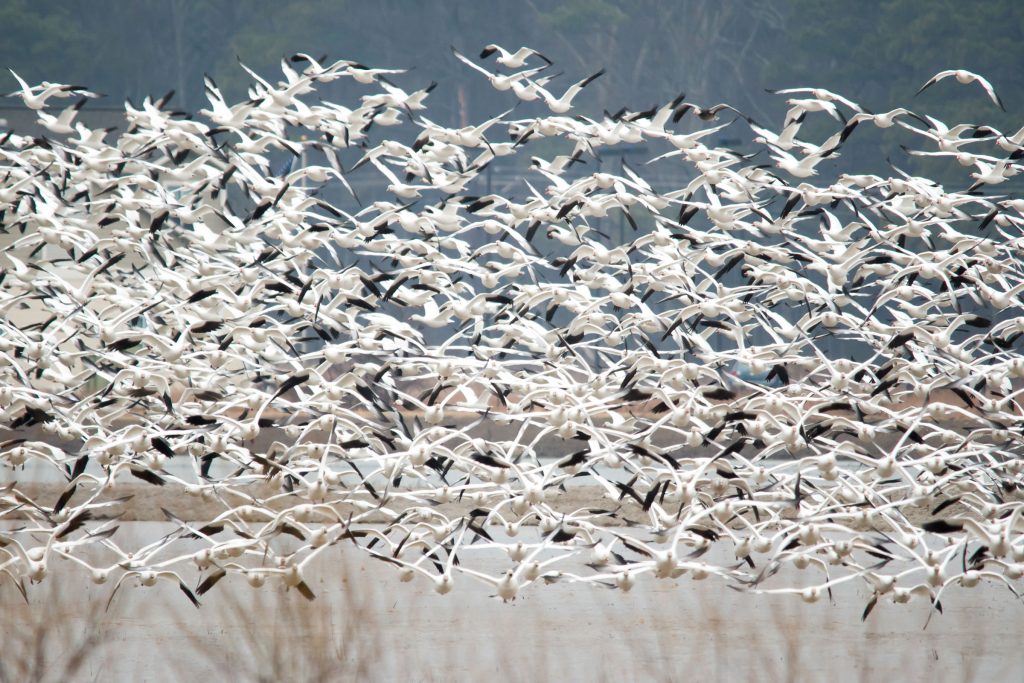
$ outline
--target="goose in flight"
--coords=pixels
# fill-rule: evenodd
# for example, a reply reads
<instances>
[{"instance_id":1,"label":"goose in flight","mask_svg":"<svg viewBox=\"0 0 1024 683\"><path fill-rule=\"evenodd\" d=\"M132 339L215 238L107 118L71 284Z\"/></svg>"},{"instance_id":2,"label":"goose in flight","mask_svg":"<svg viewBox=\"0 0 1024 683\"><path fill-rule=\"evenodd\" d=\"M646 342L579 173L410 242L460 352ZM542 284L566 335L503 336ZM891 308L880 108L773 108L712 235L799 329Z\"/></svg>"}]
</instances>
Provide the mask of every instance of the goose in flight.
<instances>
[{"instance_id":1,"label":"goose in flight","mask_svg":"<svg viewBox=\"0 0 1024 683\"><path fill-rule=\"evenodd\" d=\"M862 122L866 121L870 122L879 128L891 128L896 122L898 117L907 116L913 118L930 127L931 125L926 119L905 108L898 108L878 114L873 114L865 112L859 112L850 118L841 132L839 140L840 143L845 142L854 129Z\"/></svg>"},{"instance_id":2,"label":"goose in flight","mask_svg":"<svg viewBox=\"0 0 1024 683\"><path fill-rule=\"evenodd\" d=\"M915 94L915 97L931 86L940 81L951 76L955 77L958 82L962 84L968 84L972 82L977 82L985 91L988 96L1001 110L1006 111L1005 107L995 90L989 81L983 77L970 71L960 69L941 71L927 81Z\"/></svg>"},{"instance_id":3,"label":"goose in flight","mask_svg":"<svg viewBox=\"0 0 1024 683\"><path fill-rule=\"evenodd\" d=\"M495 60L500 64L509 68L517 69L523 67L529 57L536 56L545 62L550 66L552 62L542 54L528 47L520 47L515 53L511 53L500 46L495 44L488 44L480 53L480 59L486 59L497 52L499 56Z\"/></svg>"},{"instance_id":4,"label":"goose in flight","mask_svg":"<svg viewBox=\"0 0 1024 683\"><path fill-rule=\"evenodd\" d=\"M780 95L791 94L810 94L814 99L843 104L858 113L869 113L860 105L838 94L822 88L818 88L798 87L799 88L777 89L779 90L765 89L767 93Z\"/></svg>"},{"instance_id":5,"label":"goose in flight","mask_svg":"<svg viewBox=\"0 0 1024 683\"><path fill-rule=\"evenodd\" d=\"M534 75L538 74L547 68L547 65L533 68L509 74L503 74L491 73L463 55L452 45L451 50L455 57L468 66L484 75L490 82L493 88L499 91L506 91L512 88L513 84Z\"/></svg>"},{"instance_id":6,"label":"goose in flight","mask_svg":"<svg viewBox=\"0 0 1024 683\"><path fill-rule=\"evenodd\" d=\"M45 81L37 86L29 86L13 69L9 69L10 72L19 83L20 89L9 93L7 97L20 97L28 108L35 110L39 110L43 108L50 97L70 97L76 95L94 98L99 97L98 94L88 91L82 86L58 84Z\"/></svg>"},{"instance_id":7,"label":"goose in flight","mask_svg":"<svg viewBox=\"0 0 1024 683\"><path fill-rule=\"evenodd\" d=\"M72 105L62 110L60 114L55 116L42 110L38 110L38 118L40 123L46 128L52 132L59 135L69 135L75 132L75 128L72 123L78 112L88 99L83 97L78 100Z\"/></svg>"},{"instance_id":8,"label":"goose in flight","mask_svg":"<svg viewBox=\"0 0 1024 683\"><path fill-rule=\"evenodd\" d=\"M582 90L586 86L606 72L602 69L597 72L572 85L565 91L561 97L556 98L547 90L541 86L537 86L537 90L544 99L551 111L557 114L562 114L568 112L571 108L571 102Z\"/></svg>"},{"instance_id":9,"label":"goose in flight","mask_svg":"<svg viewBox=\"0 0 1024 683\"><path fill-rule=\"evenodd\" d=\"M798 178L807 178L818 174L815 168L822 160L833 153L835 149L820 151L810 154L801 159L797 158L781 149L770 144L767 146L775 152L770 156L776 163L777 167Z\"/></svg>"}]
</instances>

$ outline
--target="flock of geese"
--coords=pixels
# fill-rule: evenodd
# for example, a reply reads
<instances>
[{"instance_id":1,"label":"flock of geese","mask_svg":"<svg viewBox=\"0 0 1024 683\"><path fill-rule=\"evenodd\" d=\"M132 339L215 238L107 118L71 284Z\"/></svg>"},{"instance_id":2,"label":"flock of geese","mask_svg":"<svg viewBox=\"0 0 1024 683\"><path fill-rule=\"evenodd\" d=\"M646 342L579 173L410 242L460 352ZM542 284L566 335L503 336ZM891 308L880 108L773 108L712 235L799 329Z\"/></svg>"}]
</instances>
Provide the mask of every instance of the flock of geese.
<instances>
[{"instance_id":1,"label":"flock of geese","mask_svg":"<svg viewBox=\"0 0 1024 683\"><path fill-rule=\"evenodd\" d=\"M26 588L66 565L114 587L172 581L195 605L224 578L287 585L311 600L310 563L327 548L350 545L445 594L464 581L481 583L506 602L534 583L573 582L627 591L643 580L717 577L738 590L794 594L811 603L852 581L866 594L865 618L878 601L927 600L938 611L945 591L995 582L1017 597L1024 570L1023 461L1024 199L1004 190L1023 167L1024 134L977 124L950 125L907 108L877 114L819 87L781 90L789 110L777 130L724 105L701 107L680 96L666 105L592 118L573 112L573 102L602 71L562 89L542 54L490 45L476 58L454 56L509 97L509 110L478 125L448 128L423 114L433 85L410 92L395 84L402 71L297 54L282 62L282 81L253 78L246 99L231 105L209 76L204 85L210 105L194 115L170 109L170 96L126 104L122 129L91 129L75 119L93 92L48 82L14 91L47 134L0 134L0 428L0 522L0 582ZM956 176L956 190L890 165L890 175L840 173L834 163L875 126L900 136L907 153ZM183 500L147 545L129 543L118 519L130 484ZM519 180L490 195L482 190L485 168L523 159ZM974 98L943 78L979 85L1001 107L992 85L969 71L946 71L924 86ZM316 91L339 79L366 92L349 106L321 99ZM27 466L51 468L63 484L43 490L22 479ZM643 175L667 167L688 177L683 186L659 187ZM184 514L190 502L217 508L217 515ZM356 189L378 186L374 202Z\"/></svg>"}]
</instances>

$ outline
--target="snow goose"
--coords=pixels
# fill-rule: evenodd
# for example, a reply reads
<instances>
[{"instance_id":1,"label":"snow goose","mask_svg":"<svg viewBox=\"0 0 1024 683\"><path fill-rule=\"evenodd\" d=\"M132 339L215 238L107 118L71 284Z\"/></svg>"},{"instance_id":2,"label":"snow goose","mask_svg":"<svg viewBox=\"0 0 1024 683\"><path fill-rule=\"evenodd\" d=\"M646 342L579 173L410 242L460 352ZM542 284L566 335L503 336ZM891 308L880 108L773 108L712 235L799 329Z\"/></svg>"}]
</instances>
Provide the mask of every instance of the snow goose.
<instances>
[{"instance_id":1,"label":"snow goose","mask_svg":"<svg viewBox=\"0 0 1024 683\"><path fill-rule=\"evenodd\" d=\"M20 97L27 108L40 111L51 97L70 97L75 95L94 98L99 97L96 93L91 92L80 86L51 83L46 81L36 86L30 86L13 70L9 68L10 72L19 83L20 89L9 93L7 97Z\"/></svg>"},{"instance_id":2,"label":"snow goose","mask_svg":"<svg viewBox=\"0 0 1024 683\"><path fill-rule=\"evenodd\" d=\"M979 75L969 71L961 69L953 69L939 72L928 80L915 94L915 96L919 94L936 83L951 76L955 78L960 84L968 84L972 82L977 82L984 90L992 102L1002 110L1006 111L1005 107L990 82L983 77Z\"/></svg>"},{"instance_id":3,"label":"snow goose","mask_svg":"<svg viewBox=\"0 0 1024 683\"><path fill-rule=\"evenodd\" d=\"M491 84L493 88L499 91L506 91L512 88L513 83L524 80L531 76L541 73L547 66L531 68L509 74L505 74L491 73L463 55L455 48L451 46L451 50L455 57L468 66L484 75Z\"/></svg>"},{"instance_id":4,"label":"snow goose","mask_svg":"<svg viewBox=\"0 0 1024 683\"><path fill-rule=\"evenodd\" d=\"M579 81L568 88L561 96L557 98L544 88L538 85L537 88L543 98L551 111L557 114L563 114L567 112L572 108L571 103L574 98L581 92L583 88L605 73L604 68L597 72Z\"/></svg>"},{"instance_id":5,"label":"snow goose","mask_svg":"<svg viewBox=\"0 0 1024 683\"><path fill-rule=\"evenodd\" d=\"M527 59L532 56L536 56L545 62L550 66L552 63L549 59L537 51L527 47L521 47L513 53L511 53L500 46L495 44L490 44L485 46L479 55L480 59L486 59L497 52L496 62L509 68L516 69L525 66Z\"/></svg>"}]
</instances>

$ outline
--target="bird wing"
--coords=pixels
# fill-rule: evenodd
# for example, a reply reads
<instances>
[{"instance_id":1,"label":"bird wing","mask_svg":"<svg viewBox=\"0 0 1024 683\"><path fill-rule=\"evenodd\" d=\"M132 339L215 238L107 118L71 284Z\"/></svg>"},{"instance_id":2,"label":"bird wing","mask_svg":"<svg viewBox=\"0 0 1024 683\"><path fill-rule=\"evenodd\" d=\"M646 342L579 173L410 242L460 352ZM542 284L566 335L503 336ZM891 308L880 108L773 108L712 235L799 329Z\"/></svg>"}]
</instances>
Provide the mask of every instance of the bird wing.
<instances>
[{"instance_id":1,"label":"bird wing","mask_svg":"<svg viewBox=\"0 0 1024 683\"><path fill-rule=\"evenodd\" d=\"M460 53L454 46L450 46L450 48L455 57L475 70L476 70L490 78L494 77L496 75L476 64Z\"/></svg>"},{"instance_id":2,"label":"bird wing","mask_svg":"<svg viewBox=\"0 0 1024 683\"><path fill-rule=\"evenodd\" d=\"M915 93L915 97L932 85L947 77L955 74L955 70L946 70L938 73L931 78Z\"/></svg>"},{"instance_id":3,"label":"bird wing","mask_svg":"<svg viewBox=\"0 0 1024 683\"><path fill-rule=\"evenodd\" d=\"M981 76L975 74L974 78L984 89L990 98L1001 110L1006 111L1005 107L989 81Z\"/></svg>"},{"instance_id":4,"label":"bird wing","mask_svg":"<svg viewBox=\"0 0 1024 683\"><path fill-rule=\"evenodd\" d=\"M18 82L21 87L21 92L17 91L8 94L8 96L16 96L20 94L26 94L31 95L33 91L28 85L14 70L9 68L10 72Z\"/></svg>"}]
</instances>

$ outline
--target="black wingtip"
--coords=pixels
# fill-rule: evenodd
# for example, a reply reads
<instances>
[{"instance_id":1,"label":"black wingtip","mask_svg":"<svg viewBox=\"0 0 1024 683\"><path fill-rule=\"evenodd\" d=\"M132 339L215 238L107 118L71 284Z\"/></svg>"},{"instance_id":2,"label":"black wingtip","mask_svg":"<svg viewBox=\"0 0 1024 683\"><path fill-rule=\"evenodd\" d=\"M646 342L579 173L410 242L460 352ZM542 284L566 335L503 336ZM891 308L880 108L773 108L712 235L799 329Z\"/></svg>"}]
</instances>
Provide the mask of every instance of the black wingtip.
<instances>
[{"instance_id":1,"label":"black wingtip","mask_svg":"<svg viewBox=\"0 0 1024 683\"><path fill-rule=\"evenodd\" d=\"M605 74L605 69L603 68L597 72L583 80L579 86L584 87L593 81L601 76Z\"/></svg>"},{"instance_id":2,"label":"black wingtip","mask_svg":"<svg viewBox=\"0 0 1024 683\"><path fill-rule=\"evenodd\" d=\"M179 581L179 588L186 596L195 607L198 608L201 606L199 602L195 596L191 591L184 583Z\"/></svg>"}]
</instances>

